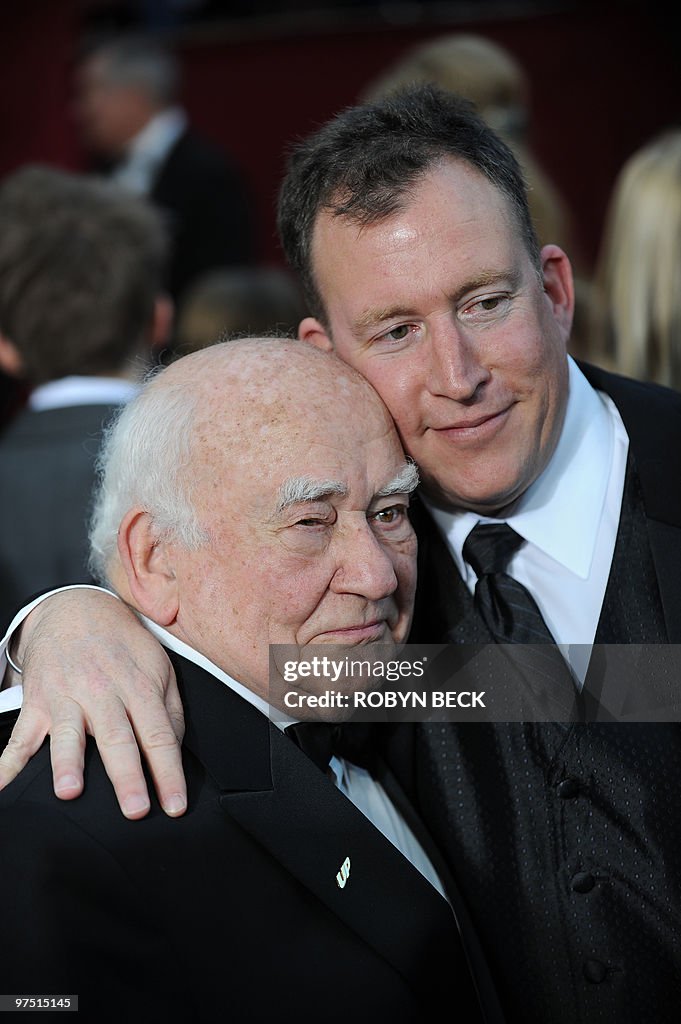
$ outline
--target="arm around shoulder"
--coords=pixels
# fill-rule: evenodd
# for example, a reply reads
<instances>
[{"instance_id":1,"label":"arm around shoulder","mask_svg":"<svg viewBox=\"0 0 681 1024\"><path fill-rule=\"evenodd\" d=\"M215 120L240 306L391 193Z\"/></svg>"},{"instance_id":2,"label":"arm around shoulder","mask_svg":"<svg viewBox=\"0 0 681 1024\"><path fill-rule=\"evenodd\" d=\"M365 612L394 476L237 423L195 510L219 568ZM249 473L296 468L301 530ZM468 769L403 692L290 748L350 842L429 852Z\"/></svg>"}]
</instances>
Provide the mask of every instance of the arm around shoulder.
<instances>
[{"instance_id":1,"label":"arm around shoulder","mask_svg":"<svg viewBox=\"0 0 681 1024\"><path fill-rule=\"evenodd\" d=\"M83 786L83 762L86 734L94 736L124 814L130 818L144 817L150 806L140 758L140 749L147 760L162 807L171 815L182 814L186 806L186 792L179 747L183 733L183 714L172 666L161 645L150 635L130 608L107 590L79 587L46 595L38 606L23 610L28 616L14 658L22 668L23 708L0 760L0 789L13 779L50 733L55 794L65 800L79 796Z\"/></svg>"}]
</instances>

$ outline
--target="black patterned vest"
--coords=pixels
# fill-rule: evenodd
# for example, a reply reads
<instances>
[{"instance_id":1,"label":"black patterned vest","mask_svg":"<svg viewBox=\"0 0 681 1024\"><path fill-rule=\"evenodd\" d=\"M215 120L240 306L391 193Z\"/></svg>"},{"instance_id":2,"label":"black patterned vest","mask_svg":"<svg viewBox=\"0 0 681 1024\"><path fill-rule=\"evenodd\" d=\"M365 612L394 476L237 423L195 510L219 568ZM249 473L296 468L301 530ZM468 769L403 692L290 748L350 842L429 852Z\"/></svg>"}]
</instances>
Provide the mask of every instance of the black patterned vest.
<instances>
[{"instance_id":1,"label":"black patterned vest","mask_svg":"<svg viewBox=\"0 0 681 1024\"><path fill-rule=\"evenodd\" d=\"M681 778L681 726L674 724L596 724L564 726L550 724L444 724L417 726L417 772L421 814L444 853L466 899L508 1019L526 1024L676 1024L681 1013L681 816L678 812ZM629 464L617 541L596 639L598 643L659 644L667 639L637 476ZM452 560L437 548L443 543L431 528L420 565L436 609L439 591L459 620L445 638L421 611L412 639L432 643L481 641L480 624L472 622L472 598L460 579L452 580Z\"/></svg>"}]
</instances>

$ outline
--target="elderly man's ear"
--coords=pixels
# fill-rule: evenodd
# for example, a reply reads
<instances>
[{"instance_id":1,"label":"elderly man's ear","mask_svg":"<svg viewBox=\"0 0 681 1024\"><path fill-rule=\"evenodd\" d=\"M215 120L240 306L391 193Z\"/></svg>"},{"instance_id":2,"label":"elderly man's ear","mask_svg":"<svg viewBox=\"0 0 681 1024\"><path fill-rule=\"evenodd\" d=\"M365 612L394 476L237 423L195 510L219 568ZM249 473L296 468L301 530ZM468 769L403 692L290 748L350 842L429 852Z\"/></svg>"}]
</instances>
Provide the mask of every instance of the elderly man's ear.
<instances>
[{"instance_id":1,"label":"elderly man's ear","mask_svg":"<svg viewBox=\"0 0 681 1024\"><path fill-rule=\"evenodd\" d=\"M152 518L147 511L137 507L130 510L121 522L118 533L118 550L120 562L111 573L113 583L119 595L148 617L162 626L170 626L175 622L179 608L178 584L174 568L173 547L169 541L159 538Z\"/></svg>"}]
</instances>

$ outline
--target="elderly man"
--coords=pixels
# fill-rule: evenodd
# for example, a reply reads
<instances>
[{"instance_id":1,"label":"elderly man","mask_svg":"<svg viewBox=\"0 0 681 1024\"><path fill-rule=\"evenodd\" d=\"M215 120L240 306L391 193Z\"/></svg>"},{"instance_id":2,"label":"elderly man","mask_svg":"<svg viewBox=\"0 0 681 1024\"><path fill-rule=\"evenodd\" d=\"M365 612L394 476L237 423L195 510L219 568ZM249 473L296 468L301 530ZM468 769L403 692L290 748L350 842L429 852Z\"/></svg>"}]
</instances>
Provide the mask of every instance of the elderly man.
<instances>
[{"instance_id":1,"label":"elderly man","mask_svg":"<svg viewBox=\"0 0 681 1024\"><path fill-rule=\"evenodd\" d=\"M290 262L301 275L312 316L301 323L300 336L334 352L373 383L392 413L405 448L419 465L424 488L413 517L420 543L417 610L410 638L434 642L546 643L547 656L561 653L577 688L599 664L597 644L631 644L638 671L648 672L645 645L681 641L681 397L575 364L565 356L574 300L570 264L560 248L537 245L519 167L506 147L466 104L433 88L422 87L341 113L296 149L280 196L280 231ZM681 734L677 725L575 725L541 724L419 725L404 772L464 894L510 1018L534 1024L635 1024L674 1021L678 1015L681 815L672 788L681 771ZM121 626L102 595L62 595L37 610L27 655L33 701L39 701L38 664L53 681L56 661L66 656L69 666L93 627L91 617L75 619L75 604L97 603L97 672L116 677L98 652L103 635ZM68 797L80 789L83 719L69 695L74 691L59 668L52 694L23 723L2 762L14 773L54 719L55 776ZM181 783L172 762L169 725L135 696L127 700L170 811L182 806ZM138 815L149 805L128 743L114 774L122 802L136 798ZM108 747L124 719L111 696L85 719ZM151 660L143 676L131 671L129 689L147 695L168 679L162 660ZM46 654L46 637L66 632L59 655ZM138 626L132 663L148 655Z\"/></svg>"},{"instance_id":2,"label":"elderly man","mask_svg":"<svg viewBox=\"0 0 681 1024\"><path fill-rule=\"evenodd\" d=\"M123 819L96 750L91 751L87 791L82 800L63 804L52 793L48 749L42 749L27 773L0 794L1 868L5 884L0 959L5 991L79 995L79 1009L99 1021L176 1019L212 1022L225 1013L236 1020L421 1021L435 1019L438 1005L454 987L464 1022L483 1021L443 878L389 794L391 779L379 764L371 773L336 755L331 765L337 785L268 720L269 644L374 646L403 642L412 617L417 545L406 511L418 474L405 458L390 417L369 384L339 361L299 342L260 339L217 346L179 361L153 379L119 417L102 453L103 476L91 532L93 566L138 613L171 654L189 721L182 752L193 811L176 823L155 806L141 827Z\"/></svg>"}]
</instances>

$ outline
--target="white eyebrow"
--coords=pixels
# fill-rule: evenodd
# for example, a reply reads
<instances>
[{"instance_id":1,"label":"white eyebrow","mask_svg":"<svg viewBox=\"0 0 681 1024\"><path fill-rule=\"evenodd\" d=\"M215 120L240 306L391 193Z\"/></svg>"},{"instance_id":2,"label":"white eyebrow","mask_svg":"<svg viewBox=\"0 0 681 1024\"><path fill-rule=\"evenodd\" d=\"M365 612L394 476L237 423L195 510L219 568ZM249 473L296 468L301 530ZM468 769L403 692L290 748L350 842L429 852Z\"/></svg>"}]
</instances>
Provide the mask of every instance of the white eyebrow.
<instances>
[{"instance_id":1,"label":"white eyebrow","mask_svg":"<svg viewBox=\"0 0 681 1024\"><path fill-rule=\"evenodd\" d=\"M419 475L416 465L412 462L406 462L397 475L384 487L379 490L376 495L377 498L387 497L397 494L407 494L413 492L419 484Z\"/></svg>"},{"instance_id":2,"label":"white eyebrow","mask_svg":"<svg viewBox=\"0 0 681 1024\"><path fill-rule=\"evenodd\" d=\"M278 514L290 507L299 503L317 501L332 495L346 496L348 492L348 488L346 484L340 481L328 480L317 480L310 477L303 476L287 479L280 488L276 510Z\"/></svg>"},{"instance_id":3,"label":"white eyebrow","mask_svg":"<svg viewBox=\"0 0 681 1024\"><path fill-rule=\"evenodd\" d=\"M280 487L276 511L280 513L297 504L322 500L333 495L344 496L348 495L348 486L341 481L329 480L318 480L305 476L287 479ZM418 486L419 478L415 463L407 462L390 482L376 493L375 498L389 497L393 495L410 493Z\"/></svg>"}]
</instances>

